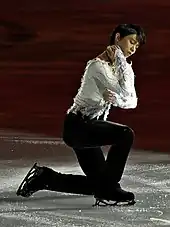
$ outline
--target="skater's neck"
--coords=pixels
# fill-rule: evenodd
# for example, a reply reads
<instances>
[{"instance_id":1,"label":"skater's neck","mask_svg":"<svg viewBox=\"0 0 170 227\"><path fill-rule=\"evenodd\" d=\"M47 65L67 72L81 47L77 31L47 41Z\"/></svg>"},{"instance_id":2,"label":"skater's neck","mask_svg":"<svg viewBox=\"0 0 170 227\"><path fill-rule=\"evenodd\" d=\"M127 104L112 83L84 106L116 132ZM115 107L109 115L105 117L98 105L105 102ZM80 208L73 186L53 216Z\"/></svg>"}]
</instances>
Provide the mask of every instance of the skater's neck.
<instances>
[{"instance_id":1,"label":"skater's neck","mask_svg":"<svg viewBox=\"0 0 170 227\"><path fill-rule=\"evenodd\" d=\"M108 57L107 52L105 50L104 52L98 55L97 57L100 58L100 59L110 63L112 63Z\"/></svg>"}]
</instances>

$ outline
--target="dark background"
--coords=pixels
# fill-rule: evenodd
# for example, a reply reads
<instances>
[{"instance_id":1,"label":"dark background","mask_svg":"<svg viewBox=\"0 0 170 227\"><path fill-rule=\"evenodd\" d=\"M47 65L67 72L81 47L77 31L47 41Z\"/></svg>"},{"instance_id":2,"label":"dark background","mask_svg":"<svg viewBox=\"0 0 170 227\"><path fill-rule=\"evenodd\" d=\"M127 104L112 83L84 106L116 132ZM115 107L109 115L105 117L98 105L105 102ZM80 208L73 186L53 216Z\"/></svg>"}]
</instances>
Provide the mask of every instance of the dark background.
<instances>
[{"instance_id":1,"label":"dark background","mask_svg":"<svg viewBox=\"0 0 170 227\"><path fill-rule=\"evenodd\" d=\"M169 84L170 80L169 70L170 64L170 0L157 1L149 0L114 0L110 1L98 0L84 1L74 0L70 1L42 0L30 1L17 0L13 1L9 0L5 0L1 5L0 10L0 129L11 129L24 132L39 133L48 136L61 137L62 127L65 112L72 103L72 100L75 95L80 84L80 79L87 61L102 52L108 44L109 36L112 30L117 24L124 23L136 23L141 25L147 31L147 44L139 50L133 58L133 67L136 74L136 87L139 100L138 107L134 110L125 110L115 109L110 115L109 119L115 121L127 124L135 130L136 136L134 147L141 149L150 149L162 151L168 151L170 147L169 134L170 122L169 118L170 112L169 104L170 92Z\"/></svg>"}]
</instances>

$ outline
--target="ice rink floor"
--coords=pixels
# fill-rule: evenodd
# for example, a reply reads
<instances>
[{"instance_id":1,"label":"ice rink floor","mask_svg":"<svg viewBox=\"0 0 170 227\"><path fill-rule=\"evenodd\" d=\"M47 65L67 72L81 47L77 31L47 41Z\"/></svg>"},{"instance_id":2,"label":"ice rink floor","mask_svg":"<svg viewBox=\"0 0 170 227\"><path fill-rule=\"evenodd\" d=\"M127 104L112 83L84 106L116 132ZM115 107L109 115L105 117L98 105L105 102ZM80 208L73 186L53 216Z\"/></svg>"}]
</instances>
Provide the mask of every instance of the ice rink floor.
<instances>
[{"instance_id":1,"label":"ice rink floor","mask_svg":"<svg viewBox=\"0 0 170 227\"><path fill-rule=\"evenodd\" d=\"M17 197L15 193L18 186L23 178L34 162L38 162L38 164L47 166L64 173L82 174L72 150L67 148L61 142L48 138L37 138L34 136L4 135L0 139L0 195L0 227L34 227L49 226L62 227L66 226L71 227L76 227L80 226L85 227L117 227L121 226L132 227L143 227L170 226L170 155L168 154L132 150L123 177L121 186L125 189L133 191L136 196L136 205L127 207L92 207L94 200L92 196L88 196L68 194L45 191L38 192L31 197L26 199L21 197Z\"/></svg>"}]
</instances>

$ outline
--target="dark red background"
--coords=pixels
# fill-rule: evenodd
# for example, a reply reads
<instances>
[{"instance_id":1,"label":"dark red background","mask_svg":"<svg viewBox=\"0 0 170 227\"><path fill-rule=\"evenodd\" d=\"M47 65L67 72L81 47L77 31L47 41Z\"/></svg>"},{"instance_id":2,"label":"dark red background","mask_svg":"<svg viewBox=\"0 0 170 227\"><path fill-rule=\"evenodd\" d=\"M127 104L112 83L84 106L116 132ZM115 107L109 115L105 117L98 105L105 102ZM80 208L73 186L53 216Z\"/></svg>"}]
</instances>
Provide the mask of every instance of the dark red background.
<instances>
[{"instance_id":1,"label":"dark red background","mask_svg":"<svg viewBox=\"0 0 170 227\"><path fill-rule=\"evenodd\" d=\"M136 73L136 84L139 101L138 109L132 110L116 110L111 113L110 120L116 120L121 123L126 123L134 129L136 133L136 141L134 146L138 148L145 149L164 150L168 151L170 147L169 134L170 122L169 118L170 112L169 106L170 90L169 86L170 82L169 68L170 64L170 0L157 1L153 0L132 0L106 1L102 0L80 1L76 0L68 1L44 0L30 1L14 0L16 1L7 0L2 3L0 10L0 128L8 128L26 132L41 133L50 136L60 137L64 115L67 109L72 103L72 99L76 93L80 83L80 79L87 61L103 51L107 44L109 34L116 25L120 23L136 23L142 25L145 29L147 33L147 44L142 48L138 52L133 58L133 66Z\"/></svg>"}]
</instances>

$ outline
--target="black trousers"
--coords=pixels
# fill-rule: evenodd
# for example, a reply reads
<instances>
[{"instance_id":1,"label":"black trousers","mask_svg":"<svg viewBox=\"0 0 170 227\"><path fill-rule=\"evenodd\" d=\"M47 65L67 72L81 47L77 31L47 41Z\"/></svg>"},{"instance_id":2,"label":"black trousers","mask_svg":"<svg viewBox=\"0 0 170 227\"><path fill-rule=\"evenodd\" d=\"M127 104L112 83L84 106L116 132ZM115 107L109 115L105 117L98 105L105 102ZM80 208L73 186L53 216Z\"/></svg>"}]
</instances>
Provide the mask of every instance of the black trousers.
<instances>
[{"instance_id":1,"label":"black trousers","mask_svg":"<svg viewBox=\"0 0 170 227\"><path fill-rule=\"evenodd\" d=\"M78 175L64 174L58 173L51 169L47 168L47 179L48 179L45 183L47 189L55 191L83 194L94 194L98 190L103 190L107 193L108 190L112 190L115 186L116 187L121 179L125 166L134 138L134 134L132 129L127 126L107 121L100 120L94 119L91 120L87 117L83 117L81 113L75 114L70 112L66 117L64 122L63 135L63 140L68 146L72 147L77 157L79 163L85 175ZM107 155L106 160L101 147L105 145L111 145Z\"/></svg>"}]
</instances>

